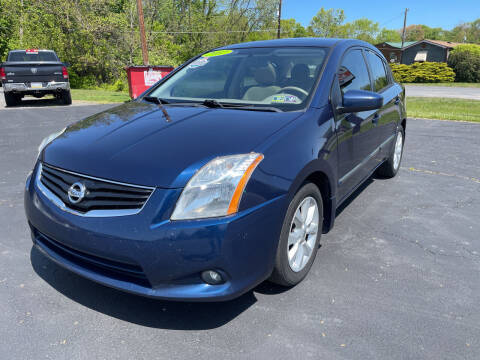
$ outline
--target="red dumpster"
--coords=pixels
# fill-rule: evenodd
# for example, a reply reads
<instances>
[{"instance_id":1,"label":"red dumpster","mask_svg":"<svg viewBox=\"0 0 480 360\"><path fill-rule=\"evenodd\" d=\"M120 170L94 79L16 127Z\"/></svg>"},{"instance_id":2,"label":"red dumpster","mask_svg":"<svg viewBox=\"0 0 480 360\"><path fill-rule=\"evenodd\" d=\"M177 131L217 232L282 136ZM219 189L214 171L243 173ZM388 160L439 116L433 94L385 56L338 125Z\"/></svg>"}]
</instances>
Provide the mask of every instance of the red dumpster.
<instances>
[{"instance_id":1,"label":"red dumpster","mask_svg":"<svg viewBox=\"0 0 480 360\"><path fill-rule=\"evenodd\" d=\"M175 68L171 66L161 66L146 65L144 66L130 66L125 68L127 75L129 87L129 93L131 98L134 99L136 98L147 89L149 88L169 73Z\"/></svg>"}]
</instances>

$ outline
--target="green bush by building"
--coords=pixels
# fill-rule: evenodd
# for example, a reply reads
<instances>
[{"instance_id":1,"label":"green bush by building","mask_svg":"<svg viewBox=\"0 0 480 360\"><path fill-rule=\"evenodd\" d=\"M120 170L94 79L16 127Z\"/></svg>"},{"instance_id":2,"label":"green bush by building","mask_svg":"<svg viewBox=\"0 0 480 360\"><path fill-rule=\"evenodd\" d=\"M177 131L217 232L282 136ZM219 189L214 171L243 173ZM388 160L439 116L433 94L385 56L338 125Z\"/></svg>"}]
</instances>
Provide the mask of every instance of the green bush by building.
<instances>
[{"instance_id":1,"label":"green bush by building","mask_svg":"<svg viewBox=\"0 0 480 360\"><path fill-rule=\"evenodd\" d=\"M458 82L472 82L470 83L480 82L480 45L470 44L457 46L450 54L448 61L449 66L452 67L455 72L456 76L455 80Z\"/></svg>"},{"instance_id":2,"label":"green bush by building","mask_svg":"<svg viewBox=\"0 0 480 360\"><path fill-rule=\"evenodd\" d=\"M418 62L410 65L400 64L390 64L395 80L401 83L428 83L451 82L455 81L455 72L446 63L434 62Z\"/></svg>"}]
</instances>

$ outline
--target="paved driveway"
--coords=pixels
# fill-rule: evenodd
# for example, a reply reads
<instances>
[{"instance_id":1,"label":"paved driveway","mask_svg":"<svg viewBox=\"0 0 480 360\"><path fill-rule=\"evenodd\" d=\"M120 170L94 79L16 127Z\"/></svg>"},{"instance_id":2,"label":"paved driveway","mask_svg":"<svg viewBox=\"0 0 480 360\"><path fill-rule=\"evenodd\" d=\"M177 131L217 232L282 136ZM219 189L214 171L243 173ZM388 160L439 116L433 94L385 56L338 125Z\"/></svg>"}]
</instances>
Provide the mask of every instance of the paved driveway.
<instances>
[{"instance_id":1,"label":"paved driveway","mask_svg":"<svg viewBox=\"0 0 480 360\"><path fill-rule=\"evenodd\" d=\"M416 97L423 97L446 98L458 98L467 99L480 100L480 88L456 87L434 86L408 85L405 86L407 96Z\"/></svg>"},{"instance_id":2,"label":"paved driveway","mask_svg":"<svg viewBox=\"0 0 480 360\"><path fill-rule=\"evenodd\" d=\"M48 107L0 110L0 313L0 359L313 359L480 359L480 236L479 216L480 212L480 125L445 121L410 120L408 124L405 156L402 169L394 180L370 180L339 214L333 231L322 237L322 246L310 274L302 284L288 290L266 283L235 301L215 304L193 304L161 302L129 295L92 283L62 269L33 250L23 211L23 189L25 177L35 161L37 145L43 137L75 120L106 108L108 106L79 106L75 107Z\"/></svg>"}]
</instances>

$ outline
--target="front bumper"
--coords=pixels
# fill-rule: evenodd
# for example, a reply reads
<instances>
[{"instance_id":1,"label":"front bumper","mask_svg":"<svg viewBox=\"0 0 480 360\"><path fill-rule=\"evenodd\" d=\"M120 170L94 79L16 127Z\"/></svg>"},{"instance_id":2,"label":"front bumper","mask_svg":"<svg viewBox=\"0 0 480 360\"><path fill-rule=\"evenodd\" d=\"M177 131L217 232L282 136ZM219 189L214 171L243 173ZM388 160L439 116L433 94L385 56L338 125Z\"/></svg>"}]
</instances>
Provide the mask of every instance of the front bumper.
<instances>
[{"instance_id":1,"label":"front bumper","mask_svg":"<svg viewBox=\"0 0 480 360\"><path fill-rule=\"evenodd\" d=\"M70 86L69 82L57 82L53 81L51 82L43 83L43 86L40 88L32 88L30 83L3 83L4 92L49 92L61 90L69 90Z\"/></svg>"},{"instance_id":2,"label":"front bumper","mask_svg":"<svg viewBox=\"0 0 480 360\"><path fill-rule=\"evenodd\" d=\"M183 221L170 221L169 216L182 189L156 189L142 211L136 215L113 217L84 217L69 213L55 206L37 187L29 177L25 193L25 208L35 246L44 254L60 265L82 276L110 287L136 294L161 299L192 301L215 301L228 300L241 295L269 277L272 270L285 209L285 197L281 196L232 216L212 219ZM220 272L227 281L220 285L209 285L203 282L200 276L201 272L210 269Z\"/></svg>"}]
</instances>

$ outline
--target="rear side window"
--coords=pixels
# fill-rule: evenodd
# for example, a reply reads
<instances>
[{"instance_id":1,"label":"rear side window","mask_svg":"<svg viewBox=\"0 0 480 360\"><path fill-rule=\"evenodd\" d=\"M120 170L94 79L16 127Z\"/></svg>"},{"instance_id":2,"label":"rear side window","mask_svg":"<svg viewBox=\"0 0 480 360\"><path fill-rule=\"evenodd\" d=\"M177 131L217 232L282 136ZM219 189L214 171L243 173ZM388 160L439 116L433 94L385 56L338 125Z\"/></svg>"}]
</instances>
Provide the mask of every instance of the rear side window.
<instances>
[{"instance_id":1,"label":"rear side window","mask_svg":"<svg viewBox=\"0 0 480 360\"><path fill-rule=\"evenodd\" d=\"M369 62L372 75L372 79L374 86L374 90L377 92L381 91L384 88L389 84L388 78L385 67L384 63L379 56L370 51L366 51L368 62Z\"/></svg>"},{"instance_id":2,"label":"rear side window","mask_svg":"<svg viewBox=\"0 0 480 360\"><path fill-rule=\"evenodd\" d=\"M49 61L59 61L55 53L51 51L40 51L33 53L28 53L25 51L16 51L9 53L8 57L8 61L15 62L35 62L40 61L38 62Z\"/></svg>"},{"instance_id":3,"label":"rear side window","mask_svg":"<svg viewBox=\"0 0 480 360\"><path fill-rule=\"evenodd\" d=\"M350 50L344 57L338 72L338 78L341 91L342 91L342 96L346 91L353 90L366 90L370 91L371 89L370 79L364 58L361 50Z\"/></svg>"}]
</instances>

